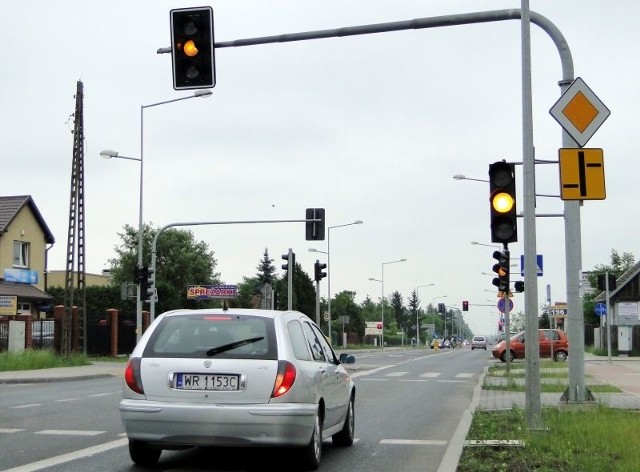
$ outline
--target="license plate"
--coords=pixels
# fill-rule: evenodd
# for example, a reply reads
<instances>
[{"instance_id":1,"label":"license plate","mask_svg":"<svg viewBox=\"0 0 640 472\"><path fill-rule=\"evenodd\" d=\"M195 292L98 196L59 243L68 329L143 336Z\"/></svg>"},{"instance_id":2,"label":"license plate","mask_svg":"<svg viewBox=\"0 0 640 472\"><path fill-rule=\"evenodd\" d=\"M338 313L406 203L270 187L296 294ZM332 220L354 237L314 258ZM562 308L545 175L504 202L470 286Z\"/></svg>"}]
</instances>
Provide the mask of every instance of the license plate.
<instances>
[{"instance_id":1,"label":"license plate","mask_svg":"<svg viewBox=\"0 0 640 472\"><path fill-rule=\"evenodd\" d=\"M176 376L175 388L187 390L204 390L227 391L237 391L239 388L239 375L217 374L206 374L184 373L178 373Z\"/></svg>"}]
</instances>

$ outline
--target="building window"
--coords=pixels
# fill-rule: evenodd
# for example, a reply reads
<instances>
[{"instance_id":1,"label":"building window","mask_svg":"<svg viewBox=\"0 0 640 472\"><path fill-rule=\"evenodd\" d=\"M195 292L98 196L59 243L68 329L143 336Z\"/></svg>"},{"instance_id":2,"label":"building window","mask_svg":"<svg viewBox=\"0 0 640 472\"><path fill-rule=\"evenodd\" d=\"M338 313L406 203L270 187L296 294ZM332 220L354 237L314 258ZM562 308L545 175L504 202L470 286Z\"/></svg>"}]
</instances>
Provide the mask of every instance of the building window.
<instances>
[{"instance_id":1,"label":"building window","mask_svg":"<svg viewBox=\"0 0 640 472\"><path fill-rule=\"evenodd\" d=\"M29 243L18 241L14 241L13 248L13 267L29 268Z\"/></svg>"}]
</instances>

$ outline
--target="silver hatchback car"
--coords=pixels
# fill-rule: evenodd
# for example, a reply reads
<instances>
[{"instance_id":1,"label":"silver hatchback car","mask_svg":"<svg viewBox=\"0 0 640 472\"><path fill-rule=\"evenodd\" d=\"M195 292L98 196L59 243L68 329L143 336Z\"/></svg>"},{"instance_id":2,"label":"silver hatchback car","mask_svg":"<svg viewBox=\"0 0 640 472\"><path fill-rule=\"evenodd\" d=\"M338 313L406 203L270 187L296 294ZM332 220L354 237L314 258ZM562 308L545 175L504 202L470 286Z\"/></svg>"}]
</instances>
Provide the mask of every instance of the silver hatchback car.
<instances>
[{"instance_id":1,"label":"silver hatchback car","mask_svg":"<svg viewBox=\"0 0 640 472\"><path fill-rule=\"evenodd\" d=\"M299 312L243 309L182 309L163 313L154 321L135 348L125 369L122 398L119 409L129 442L130 458L137 464L148 466L158 462L162 449L178 449L195 446L284 446L298 448L300 469L317 470L321 460L323 439L331 438L335 446L351 446L354 440L355 424L355 384L343 365L355 362L353 354L342 354L338 357L317 325L307 316Z\"/></svg>"}]
</instances>

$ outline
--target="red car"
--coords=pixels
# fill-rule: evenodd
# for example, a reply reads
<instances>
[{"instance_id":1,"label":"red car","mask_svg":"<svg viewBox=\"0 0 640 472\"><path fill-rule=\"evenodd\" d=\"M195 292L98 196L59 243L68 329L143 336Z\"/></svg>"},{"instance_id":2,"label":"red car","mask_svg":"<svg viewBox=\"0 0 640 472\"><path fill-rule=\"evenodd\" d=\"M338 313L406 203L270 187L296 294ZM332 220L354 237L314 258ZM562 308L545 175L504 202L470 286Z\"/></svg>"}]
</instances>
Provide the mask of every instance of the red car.
<instances>
[{"instance_id":1,"label":"red car","mask_svg":"<svg viewBox=\"0 0 640 472\"><path fill-rule=\"evenodd\" d=\"M539 329L539 354L541 358L551 358L556 361L565 361L568 357L568 340L565 332L558 329ZM525 331L521 331L510 338L510 360L517 359L525 359ZM505 362L507 358L506 349L506 341L504 340L496 344L492 349L492 356Z\"/></svg>"}]
</instances>

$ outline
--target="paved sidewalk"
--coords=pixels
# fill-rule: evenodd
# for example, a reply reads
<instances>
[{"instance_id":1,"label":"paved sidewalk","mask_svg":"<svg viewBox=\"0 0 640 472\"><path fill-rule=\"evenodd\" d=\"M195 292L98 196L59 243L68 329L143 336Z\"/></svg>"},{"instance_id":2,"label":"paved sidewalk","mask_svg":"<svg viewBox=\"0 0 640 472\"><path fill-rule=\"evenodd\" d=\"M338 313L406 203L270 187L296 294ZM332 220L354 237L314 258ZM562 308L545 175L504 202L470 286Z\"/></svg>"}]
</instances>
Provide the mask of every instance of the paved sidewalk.
<instances>
[{"instance_id":1,"label":"paved sidewalk","mask_svg":"<svg viewBox=\"0 0 640 472\"><path fill-rule=\"evenodd\" d=\"M63 367L33 370L13 371L0 371L0 384L33 383L83 379L90 378L98 378L114 376L119 377L123 376L125 366L125 362L115 362L102 361L98 362L94 362L90 365L73 367Z\"/></svg>"},{"instance_id":2,"label":"paved sidewalk","mask_svg":"<svg viewBox=\"0 0 640 472\"><path fill-rule=\"evenodd\" d=\"M622 393L606 393L592 392L596 402L615 408L640 410L640 357L612 357L610 362L608 357L595 356L585 352L585 383L586 387L602 384L614 385L621 389ZM477 408L485 410L494 410L509 409L515 406L524 408L526 404L526 393L518 392L480 389ZM563 393L540 393L540 401L543 406L559 406L568 403L561 399ZM558 383L567 384L567 379L546 378L542 377L540 382L547 383ZM499 384L507 380L494 377L486 378L482 380L487 383ZM516 380L524 385L524 378ZM584 402L588 404L595 402Z\"/></svg>"}]
</instances>

